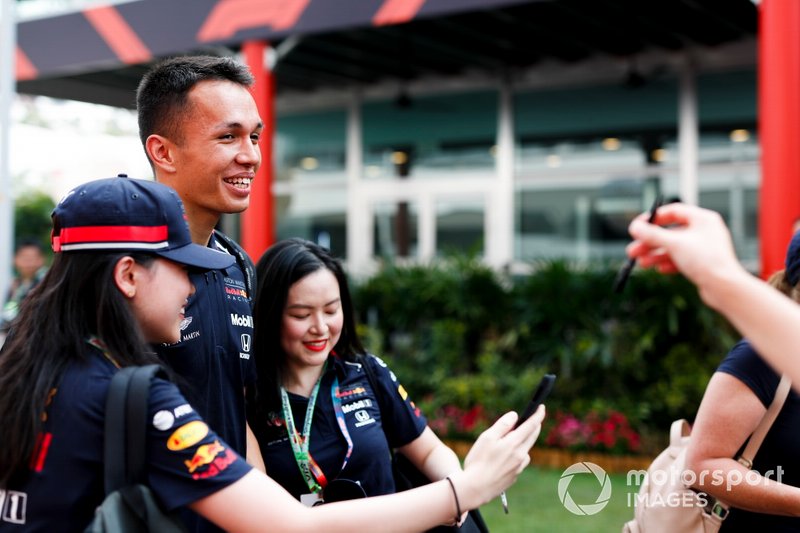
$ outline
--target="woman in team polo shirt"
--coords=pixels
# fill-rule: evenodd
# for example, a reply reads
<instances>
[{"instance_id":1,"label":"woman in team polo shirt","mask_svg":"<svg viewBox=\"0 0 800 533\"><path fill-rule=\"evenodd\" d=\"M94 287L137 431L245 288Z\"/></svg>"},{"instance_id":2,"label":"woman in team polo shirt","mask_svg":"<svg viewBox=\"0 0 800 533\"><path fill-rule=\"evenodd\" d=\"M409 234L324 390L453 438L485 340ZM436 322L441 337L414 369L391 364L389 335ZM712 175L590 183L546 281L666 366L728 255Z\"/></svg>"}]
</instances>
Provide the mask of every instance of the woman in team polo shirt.
<instances>
[{"instance_id":1,"label":"woman in team polo shirt","mask_svg":"<svg viewBox=\"0 0 800 533\"><path fill-rule=\"evenodd\" d=\"M103 498L103 436L105 401L110 380L119 367L158 362L147 344L177 341L185 304L193 290L186 269L225 269L233 263L233 257L192 243L180 200L172 189L158 183L119 177L86 183L70 192L53 211L53 248L57 255L49 272L22 306L14 331L0 352L0 419L3 429L3 444L0 448L0 531L84 531ZM389 521L411 531L424 529L482 504L510 485L529 460L527 453L538 435L543 413L512 431L515 416L510 413L481 436L467 459L466 469L441 482L396 496L375 499L357 507L349 501L312 510L302 506L274 481L251 467L208 427L169 381L157 378L150 387L147 441L147 483L163 507L172 510L187 506L228 531L374 530Z\"/></svg>"},{"instance_id":2,"label":"woman in team polo shirt","mask_svg":"<svg viewBox=\"0 0 800 533\"><path fill-rule=\"evenodd\" d=\"M340 263L325 249L312 242L300 239L288 239L271 246L257 264L258 290L254 308L256 327L254 351L259 377L257 410L251 410L250 425L257 437L268 474L300 501L309 505L342 497L384 495L395 492L390 448L397 449L431 480L439 480L461 469L458 457L429 429L425 418L385 363L373 355L368 355L357 337L354 313L345 273ZM345 496L336 494L344 489L349 493Z\"/></svg>"}]
</instances>

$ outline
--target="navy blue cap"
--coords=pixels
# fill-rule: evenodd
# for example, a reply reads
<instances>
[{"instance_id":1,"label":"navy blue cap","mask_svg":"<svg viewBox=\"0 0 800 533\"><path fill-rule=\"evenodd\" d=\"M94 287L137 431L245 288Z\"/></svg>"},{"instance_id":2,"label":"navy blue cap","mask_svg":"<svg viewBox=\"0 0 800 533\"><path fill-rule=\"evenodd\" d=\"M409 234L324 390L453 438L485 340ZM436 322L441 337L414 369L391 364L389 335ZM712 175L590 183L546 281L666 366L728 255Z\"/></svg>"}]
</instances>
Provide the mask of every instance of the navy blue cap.
<instances>
[{"instance_id":1,"label":"navy blue cap","mask_svg":"<svg viewBox=\"0 0 800 533\"><path fill-rule=\"evenodd\" d=\"M786 255L785 262L785 277L791 286L795 286L800 280L800 232L796 232L791 239Z\"/></svg>"},{"instance_id":2,"label":"navy blue cap","mask_svg":"<svg viewBox=\"0 0 800 533\"><path fill-rule=\"evenodd\" d=\"M183 205L177 193L169 187L154 181L130 179L122 175L118 177L96 180L80 185L69 192L58 204L52 212L53 229L51 239L52 249L57 253L93 250L151 253L182 264L202 269L222 269L230 266L236 261L232 255L192 243Z\"/></svg>"}]
</instances>

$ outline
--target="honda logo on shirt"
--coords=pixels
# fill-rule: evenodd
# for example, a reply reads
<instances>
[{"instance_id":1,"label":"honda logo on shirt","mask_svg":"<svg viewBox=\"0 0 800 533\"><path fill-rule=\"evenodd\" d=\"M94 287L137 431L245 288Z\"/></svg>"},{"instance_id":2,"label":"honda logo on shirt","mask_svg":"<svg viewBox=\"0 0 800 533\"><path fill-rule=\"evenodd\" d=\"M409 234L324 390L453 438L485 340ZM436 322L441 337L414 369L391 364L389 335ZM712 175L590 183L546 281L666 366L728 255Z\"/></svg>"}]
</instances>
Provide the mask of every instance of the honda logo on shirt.
<instances>
[{"instance_id":1,"label":"honda logo on shirt","mask_svg":"<svg viewBox=\"0 0 800 533\"><path fill-rule=\"evenodd\" d=\"M244 352L250 352L251 342L251 336L248 334L242 334L241 337L241 347Z\"/></svg>"}]
</instances>

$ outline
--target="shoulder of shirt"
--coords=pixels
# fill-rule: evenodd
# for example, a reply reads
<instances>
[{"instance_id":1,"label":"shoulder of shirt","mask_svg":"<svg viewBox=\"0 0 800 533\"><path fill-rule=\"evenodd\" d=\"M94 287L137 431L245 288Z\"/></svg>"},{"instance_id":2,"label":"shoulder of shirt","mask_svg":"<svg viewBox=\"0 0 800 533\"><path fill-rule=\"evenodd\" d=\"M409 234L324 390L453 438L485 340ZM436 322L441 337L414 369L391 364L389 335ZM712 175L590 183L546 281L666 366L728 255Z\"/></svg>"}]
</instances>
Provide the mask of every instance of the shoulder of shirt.
<instances>
[{"instance_id":1,"label":"shoulder of shirt","mask_svg":"<svg viewBox=\"0 0 800 533\"><path fill-rule=\"evenodd\" d=\"M377 356L371 353L365 353L356 356L355 360L349 361L345 360L339 357L332 357L333 361L332 367L337 369L340 379L348 375L362 376L367 379L370 379L368 373L372 374L375 380L380 381L391 376L391 371L386 363ZM369 366L369 371L364 367Z\"/></svg>"},{"instance_id":2,"label":"shoulder of shirt","mask_svg":"<svg viewBox=\"0 0 800 533\"><path fill-rule=\"evenodd\" d=\"M367 363L366 356L357 356L352 360L347 360L341 357L331 354L329 357L329 371L336 369L341 377L346 374L353 372L357 374L364 372L363 365Z\"/></svg>"}]
</instances>

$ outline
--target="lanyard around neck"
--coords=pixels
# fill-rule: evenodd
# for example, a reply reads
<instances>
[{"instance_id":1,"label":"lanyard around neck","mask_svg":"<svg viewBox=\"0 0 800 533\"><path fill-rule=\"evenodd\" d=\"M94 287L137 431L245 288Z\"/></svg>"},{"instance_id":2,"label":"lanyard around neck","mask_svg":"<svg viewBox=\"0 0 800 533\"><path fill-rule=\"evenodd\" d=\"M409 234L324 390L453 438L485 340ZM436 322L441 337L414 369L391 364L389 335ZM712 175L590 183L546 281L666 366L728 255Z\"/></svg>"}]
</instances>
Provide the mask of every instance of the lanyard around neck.
<instances>
[{"instance_id":1,"label":"lanyard around neck","mask_svg":"<svg viewBox=\"0 0 800 533\"><path fill-rule=\"evenodd\" d=\"M311 492L318 493L322 491L328 483L327 479L323 472L310 453L310 435L313 413L319 388L327 366L327 360L322 372L315 385L309 400L302 434L298 434L289 402L288 395L282 386L281 390L282 408L292 450L300 472ZM341 399L339 393L339 386L338 377L335 377L331 388L331 397L339 428L348 444L348 448L340 471L344 470L352 454L354 446L345 422Z\"/></svg>"},{"instance_id":2,"label":"lanyard around neck","mask_svg":"<svg viewBox=\"0 0 800 533\"><path fill-rule=\"evenodd\" d=\"M309 453L310 441L310 432L314 409L321 382L327 368L327 360L309 398L302 434L298 433L294 420L287 392L283 386L280 387L283 413L291 446L296 462L305 481L311 491L315 493L320 492L328 482L322 471Z\"/></svg>"}]
</instances>

